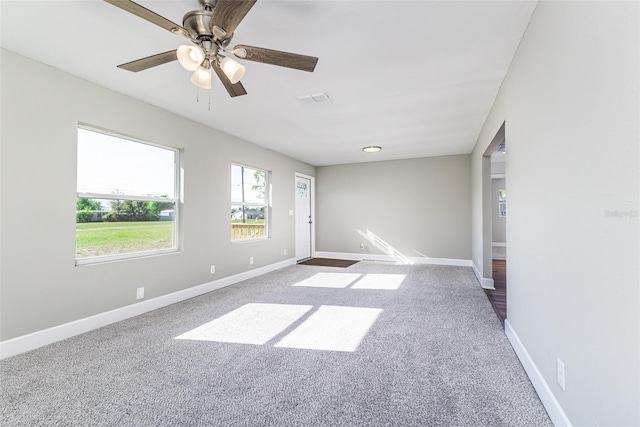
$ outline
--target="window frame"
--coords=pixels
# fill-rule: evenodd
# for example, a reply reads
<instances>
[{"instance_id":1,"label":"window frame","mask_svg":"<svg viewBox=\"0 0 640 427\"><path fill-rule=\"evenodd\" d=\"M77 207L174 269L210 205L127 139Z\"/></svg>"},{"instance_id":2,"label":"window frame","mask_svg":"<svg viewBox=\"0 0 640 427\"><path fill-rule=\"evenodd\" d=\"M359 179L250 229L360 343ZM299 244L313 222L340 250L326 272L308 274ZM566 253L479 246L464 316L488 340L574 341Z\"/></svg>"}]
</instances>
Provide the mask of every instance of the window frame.
<instances>
[{"instance_id":1,"label":"window frame","mask_svg":"<svg viewBox=\"0 0 640 427\"><path fill-rule=\"evenodd\" d=\"M237 162L232 162L230 170L231 174L230 199L230 206L239 205L245 207L265 207L264 230L263 236L259 237L240 239L234 239L231 237L230 241L232 244L253 242L266 240L270 238L271 229L270 224L271 220L271 171L266 169ZM247 169L264 172L265 176L264 203L248 202L243 201L238 202L233 199L233 192L231 189L233 185L233 166L242 168L242 172ZM228 224L232 227L233 222Z\"/></svg>"},{"instance_id":2,"label":"window frame","mask_svg":"<svg viewBox=\"0 0 640 427\"><path fill-rule=\"evenodd\" d=\"M174 153L174 198L160 199L156 197L127 195L128 194L112 194L85 192L78 192L78 177L77 173L78 163L78 158L76 157L76 198L85 198L93 200L107 201L118 200L123 201L168 202L174 204L173 234L173 244L172 248L166 248L99 256L79 258L75 254L75 265L78 266L141 258L165 254L176 253L181 251L179 236L182 193L182 154L181 149L150 142L83 123L78 123L77 129L98 133L111 137L170 151ZM76 136L76 156L80 139Z\"/></svg>"}]
</instances>

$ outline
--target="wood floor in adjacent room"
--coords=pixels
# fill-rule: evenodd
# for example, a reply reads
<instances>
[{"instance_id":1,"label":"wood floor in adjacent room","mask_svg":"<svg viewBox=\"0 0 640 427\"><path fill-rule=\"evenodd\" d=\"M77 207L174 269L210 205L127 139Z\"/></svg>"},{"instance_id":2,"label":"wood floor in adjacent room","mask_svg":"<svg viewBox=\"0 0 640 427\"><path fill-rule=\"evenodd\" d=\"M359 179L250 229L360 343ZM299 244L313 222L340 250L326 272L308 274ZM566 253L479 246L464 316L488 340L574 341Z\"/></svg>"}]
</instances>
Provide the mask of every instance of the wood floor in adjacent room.
<instances>
[{"instance_id":1,"label":"wood floor in adjacent room","mask_svg":"<svg viewBox=\"0 0 640 427\"><path fill-rule=\"evenodd\" d=\"M506 294L507 290L506 277L506 260L500 260L494 259L492 262L493 277L495 290L484 290L488 297L495 312L504 325L504 322L507 317L507 313Z\"/></svg>"}]
</instances>

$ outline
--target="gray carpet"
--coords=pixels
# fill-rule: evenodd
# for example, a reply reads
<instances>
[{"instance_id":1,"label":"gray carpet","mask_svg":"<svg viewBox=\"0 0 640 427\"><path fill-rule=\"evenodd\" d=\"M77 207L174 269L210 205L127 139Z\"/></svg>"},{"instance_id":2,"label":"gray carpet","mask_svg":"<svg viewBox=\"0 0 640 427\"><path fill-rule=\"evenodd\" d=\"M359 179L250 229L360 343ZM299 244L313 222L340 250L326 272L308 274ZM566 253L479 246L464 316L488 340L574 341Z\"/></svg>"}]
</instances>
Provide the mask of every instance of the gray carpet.
<instances>
[{"instance_id":1,"label":"gray carpet","mask_svg":"<svg viewBox=\"0 0 640 427\"><path fill-rule=\"evenodd\" d=\"M450 426L551 426L551 422L509 344L488 301L469 268L361 262L346 269L323 267L293 266L76 337L0 362L2 380L0 425L7 426L94 425L131 426L203 426L208 425L341 426L345 425ZM351 334L363 320L352 313L370 314L363 339L349 351L354 338ZM333 345L329 336L348 343L339 351L307 349L315 345ZM262 339L263 344L239 344L233 342L235 334ZM263 317L250 326L232 325L248 313ZM196 336L195 330L212 340L175 339ZM272 320L264 317L263 307L275 313ZM318 316L323 313L339 313L333 318ZM345 331L335 330L337 321ZM294 309L279 312L277 307ZM350 274L346 280L339 273ZM359 310L347 307L378 309Z\"/></svg>"}]
</instances>

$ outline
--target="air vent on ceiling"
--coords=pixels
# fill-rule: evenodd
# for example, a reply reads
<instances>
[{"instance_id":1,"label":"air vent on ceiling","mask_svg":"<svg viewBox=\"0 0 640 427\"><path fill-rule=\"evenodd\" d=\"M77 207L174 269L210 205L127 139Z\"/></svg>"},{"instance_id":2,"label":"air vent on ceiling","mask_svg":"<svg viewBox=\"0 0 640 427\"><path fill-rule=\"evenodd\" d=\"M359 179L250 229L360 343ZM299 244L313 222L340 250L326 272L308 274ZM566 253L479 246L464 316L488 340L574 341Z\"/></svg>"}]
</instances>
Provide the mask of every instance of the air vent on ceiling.
<instances>
[{"instance_id":1,"label":"air vent on ceiling","mask_svg":"<svg viewBox=\"0 0 640 427\"><path fill-rule=\"evenodd\" d=\"M324 103L329 102L332 100L326 92L312 93L314 94L300 96L298 97L299 101L303 104L307 104Z\"/></svg>"}]
</instances>

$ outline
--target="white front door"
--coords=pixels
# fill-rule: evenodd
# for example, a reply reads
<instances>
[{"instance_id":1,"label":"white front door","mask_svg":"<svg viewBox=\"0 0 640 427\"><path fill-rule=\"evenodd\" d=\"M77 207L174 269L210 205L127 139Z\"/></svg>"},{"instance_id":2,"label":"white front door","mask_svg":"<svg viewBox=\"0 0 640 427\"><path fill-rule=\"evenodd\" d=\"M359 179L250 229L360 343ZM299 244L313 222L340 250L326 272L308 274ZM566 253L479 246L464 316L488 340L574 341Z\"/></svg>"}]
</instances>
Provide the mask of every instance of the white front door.
<instances>
[{"instance_id":1,"label":"white front door","mask_svg":"<svg viewBox=\"0 0 640 427\"><path fill-rule=\"evenodd\" d=\"M311 179L296 175L295 180L295 213L296 235L296 260L300 261L312 257L312 215L311 204L312 196Z\"/></svg>"}]
</instances>

